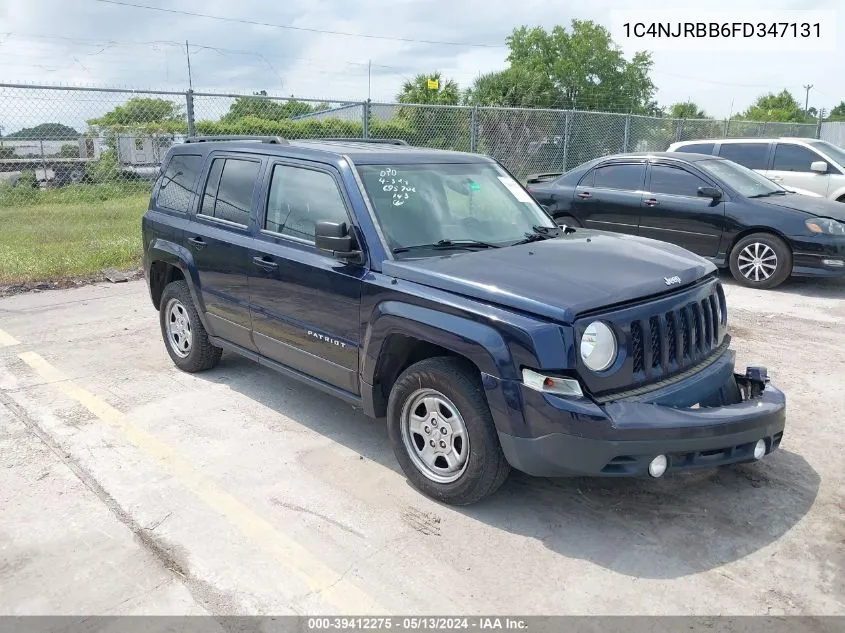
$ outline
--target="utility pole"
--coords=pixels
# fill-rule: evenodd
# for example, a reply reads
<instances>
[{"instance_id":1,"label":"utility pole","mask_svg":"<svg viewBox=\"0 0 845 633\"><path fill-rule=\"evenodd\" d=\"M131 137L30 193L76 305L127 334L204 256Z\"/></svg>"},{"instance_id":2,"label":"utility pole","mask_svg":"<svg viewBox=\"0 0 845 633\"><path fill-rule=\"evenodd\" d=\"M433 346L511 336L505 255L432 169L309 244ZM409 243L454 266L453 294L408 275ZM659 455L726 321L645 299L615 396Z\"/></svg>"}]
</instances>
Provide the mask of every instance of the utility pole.
<instances>
[{"instance_id":1,"label":"utility pole","mask_svg":"<svg viewBox=\"0 0 845 633\"><path fill-rule=\"evenodd\" d=\"M372 99L371 98L371 60L372 59L368 60L368 100Z\"/></svg>"},{"instance_id":2,"label":"utility pole","mask_svg":"<svg viewBox=\"0 0 845 633\"><path fill-rule=\"evenodd\" d=\"M808 84L803 86L804 87L806 92L805 97L805 107L804 109L806 114L808 111L808 105L809 93L810 89L814 86L812 84Z\"/></svg>"},{"instance_id":3,"label":"utility pole","mask_svg":"<svg viewBox=\"0 0 845 633\"><path fill-rule=\"evenodd\" d=\"M186 38L186 50L187 64L189 84L189 89L192 90L192 74L191 67L190 54L188 41Z\"/></svg>"}]
</instances>

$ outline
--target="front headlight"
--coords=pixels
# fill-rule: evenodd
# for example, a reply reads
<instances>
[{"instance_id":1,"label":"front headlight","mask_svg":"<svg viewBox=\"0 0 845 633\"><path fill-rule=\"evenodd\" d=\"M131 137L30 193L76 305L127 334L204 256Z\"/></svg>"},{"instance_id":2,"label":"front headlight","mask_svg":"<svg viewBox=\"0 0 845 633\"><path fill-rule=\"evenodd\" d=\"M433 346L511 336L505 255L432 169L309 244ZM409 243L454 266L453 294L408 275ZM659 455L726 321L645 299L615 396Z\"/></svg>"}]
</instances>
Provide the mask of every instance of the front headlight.
<instances>
[{"instance_id":1,"label":"front headlight","mask_svg":"<svg viewBox=\"0 0 845 633\"><path fill-rule=\"evenodd\" d=\"M590 370L598 372L606 370L613 364L617 356L617 342L614 334L610 327L600 321L594 321L588 325L581 338L580 347L581 357L584 363Z\"/></svg>"},{"instance_id":2,"label":"front headlight","mask_svg":"<svg viewBox=\"0 0 845 633\"><path fill-rule=\"evenodd\" d=\"M813 218L805 221L807 228L812 232L818 234L838 235L845 236L845 224L839 222L833 219L827 218Z\"/></svg>"}]
</instances>

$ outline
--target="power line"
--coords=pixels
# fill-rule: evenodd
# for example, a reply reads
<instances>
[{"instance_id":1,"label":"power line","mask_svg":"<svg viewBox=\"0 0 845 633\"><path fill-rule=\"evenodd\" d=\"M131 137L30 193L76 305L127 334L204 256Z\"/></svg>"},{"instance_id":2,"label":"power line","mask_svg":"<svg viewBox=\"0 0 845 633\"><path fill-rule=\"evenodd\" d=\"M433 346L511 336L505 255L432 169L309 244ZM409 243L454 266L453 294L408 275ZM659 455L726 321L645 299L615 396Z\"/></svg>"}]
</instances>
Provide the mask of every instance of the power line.
<instances>
[{"instance_id":1,"label":"power line","mask_svg":"<svg viewBox=\"0 0 845 633\"><path fill-rule=\"evenodd\" d=\"M506 45L445 41L420 39L345 32L270 23L247 19L221 16L146 5L116 0L93 0L97 2L120 6L151 10L168 13L251 25L322 34L380 40L441 45L487 48L506 48Z\"/></svg>"}]
</instances>

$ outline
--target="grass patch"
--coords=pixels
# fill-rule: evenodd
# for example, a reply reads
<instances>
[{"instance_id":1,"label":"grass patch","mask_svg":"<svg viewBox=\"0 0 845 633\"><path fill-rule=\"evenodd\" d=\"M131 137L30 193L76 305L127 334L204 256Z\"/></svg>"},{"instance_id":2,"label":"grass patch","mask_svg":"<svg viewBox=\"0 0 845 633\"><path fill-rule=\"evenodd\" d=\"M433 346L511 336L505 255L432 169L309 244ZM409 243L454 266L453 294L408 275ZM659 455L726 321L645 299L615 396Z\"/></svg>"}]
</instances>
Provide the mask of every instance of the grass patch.
<instances>
[{"instance_id":1,"label":"grass patch","mask_svg":"<svg viewBox=\"0 0 845 633\"><path fill-rule=\"evenodd\" d=\"M107 268L127 269L139 265L142 254L140 222L149 200L148 192L128 194L124 190L124 195L105 200L92 199L86 202L77 199L72 203L50 200L49 196L28 205L12 206L0 205L0 284L5 285L39 281L51 281L96 274ZM59 190L35 193L52 194ZM61 197L70 195L62 192Z\"/></svg>"}]
</instances>

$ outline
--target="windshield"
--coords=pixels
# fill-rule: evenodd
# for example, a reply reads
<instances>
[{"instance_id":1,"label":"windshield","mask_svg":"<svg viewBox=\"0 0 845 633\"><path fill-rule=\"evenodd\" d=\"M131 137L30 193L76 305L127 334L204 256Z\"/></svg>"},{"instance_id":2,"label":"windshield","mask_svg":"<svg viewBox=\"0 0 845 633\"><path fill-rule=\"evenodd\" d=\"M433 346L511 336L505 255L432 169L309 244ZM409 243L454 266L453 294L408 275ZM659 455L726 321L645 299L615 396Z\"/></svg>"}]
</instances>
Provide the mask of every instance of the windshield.
<instances>
[{"instance_id":1,"label":"windshield","mask_svg":"<svg viewBox=\"0 0 845 633\"><path fill-rule=\"evenodd\" d=\"M696 162L696 165L719 181L727 185L745 197L762 196L786 193L784 189L758 173L741 165L728 160L709 159Z\"/></svg>"},{"instance_id":2,"label":"windshield","mask_svg":"<svg viewBox=\"0 0 845 633\"><path fill-rule=\"evenodd\" d=\"M823 141L811 141L807 144L822 152L835 161L840 166L845 167L845 151L830 143Z\"/></svg>"},{"instance_id":3,"label":"windshield","mask_svg":"<svg viewBox=\"0 0 845 633\"><path fill-rule=\"evenodd\" d=\"M522 187L505 171L497 165L488 163L432 164L361 165L357 168L389 246L393 250L445 242L475 241L498 245L511 244L524 239L536 226L555 228L554 222Z\"/></svg>"}]
</instances>

